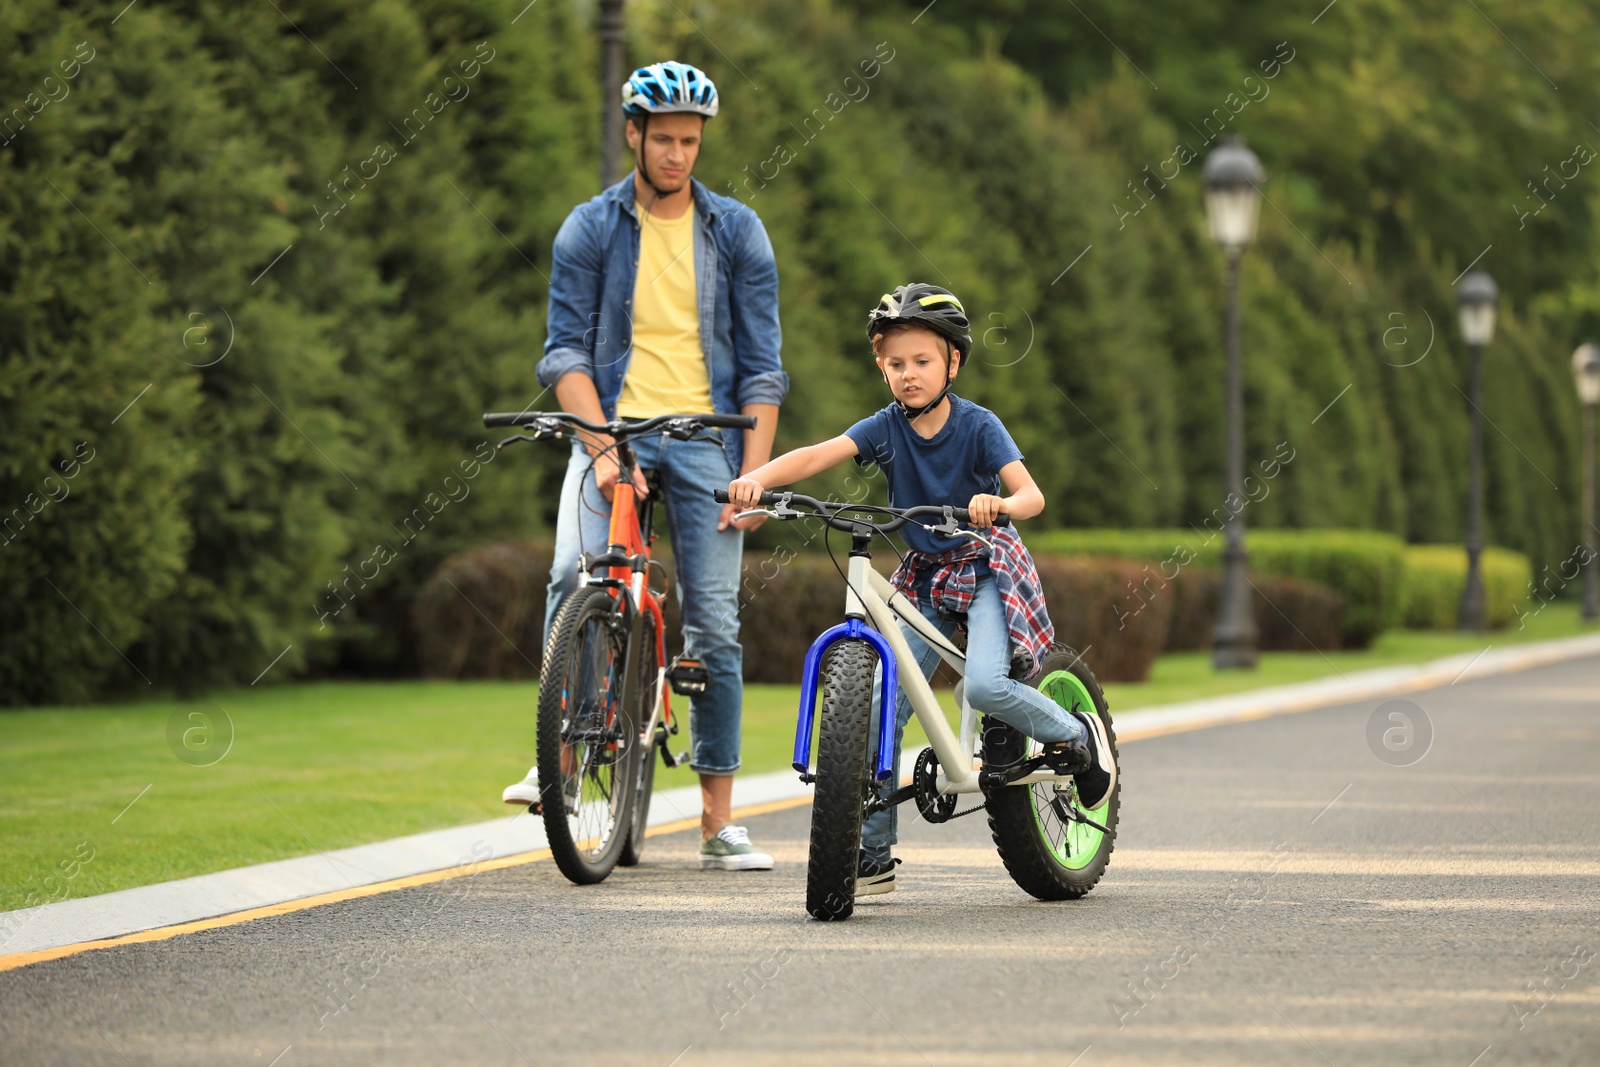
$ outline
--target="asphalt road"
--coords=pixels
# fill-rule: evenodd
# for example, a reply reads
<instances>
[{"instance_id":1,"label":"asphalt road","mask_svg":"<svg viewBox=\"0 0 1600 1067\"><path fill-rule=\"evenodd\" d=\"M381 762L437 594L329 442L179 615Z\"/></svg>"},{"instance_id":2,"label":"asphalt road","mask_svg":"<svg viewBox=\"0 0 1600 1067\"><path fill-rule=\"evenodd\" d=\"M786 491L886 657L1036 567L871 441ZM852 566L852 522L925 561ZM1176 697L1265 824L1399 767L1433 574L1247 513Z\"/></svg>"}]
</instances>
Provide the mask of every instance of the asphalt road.
<instances>
[{"instance_id":1,"label":"asphalt road","mask_svg":"<svg viewBox=\"0 0 1600 1067\"><path fill-rule=\"evenodd\" d=\"M1140 741L1125 748L1123 832L1106 879L1082 902L1045 905L1023 895L1000 867L980 814L940 827L906 826L899 892L865 903L847 924L810 923L801 911L808 807L749 819L752 836L779 859L775 872L732 874L696 870L692 832L653 838L643 865L591 888L571 887L547 861L148 944L95 951L0 974L0 1062L7 1064L569 1064L843 1063L1258 1064L1594 1064L1600 1061L1600 658L1399 696L1413 707L1376 701ZM1406 711L1415 728L1410 749L1388 752L1381 731L1406 729L1389 711Z\"/></svg>"}]
</instances>

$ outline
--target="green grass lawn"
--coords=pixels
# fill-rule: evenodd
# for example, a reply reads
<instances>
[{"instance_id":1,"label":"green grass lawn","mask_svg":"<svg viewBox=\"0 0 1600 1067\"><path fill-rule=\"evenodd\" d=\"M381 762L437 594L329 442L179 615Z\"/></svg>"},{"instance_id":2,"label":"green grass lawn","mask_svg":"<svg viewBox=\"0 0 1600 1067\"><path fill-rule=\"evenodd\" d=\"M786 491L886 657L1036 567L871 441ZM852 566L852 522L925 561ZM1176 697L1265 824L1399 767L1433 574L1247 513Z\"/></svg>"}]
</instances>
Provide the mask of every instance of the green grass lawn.
<instances>
[{"instance_id":1,"label":"green grass lawn","mask_svg":"<svg viewBox=\"0 0 1600 1067\"><path fill-rule=\"evenodd\" d=\"M156 700L132 704L0 712L0 910L88 895L507 815L499 790L525 772L532 758L535 685L524 683L312 683L220 693L201 701ZM1525 628L1478 637L1406 632L1385 635L1373 649L1359 653L1269 654L1256 672L1216 676L1203 653L1163 656L1147 684L1110 684L1107 694L1118 711L1465 652L1581 633L1574 605L1551 606ZM781 770L790 761L797 686L751 686L747 688L743 757L749 771ZM208 767L182 763L168 746L169 726L195 727L194 713L231 721L235 738L225 757ZM694 775L683 769L657 773L660 788L694 784ZM915 723L907 747L922 743Z\"/></svg>"}]
</instances>

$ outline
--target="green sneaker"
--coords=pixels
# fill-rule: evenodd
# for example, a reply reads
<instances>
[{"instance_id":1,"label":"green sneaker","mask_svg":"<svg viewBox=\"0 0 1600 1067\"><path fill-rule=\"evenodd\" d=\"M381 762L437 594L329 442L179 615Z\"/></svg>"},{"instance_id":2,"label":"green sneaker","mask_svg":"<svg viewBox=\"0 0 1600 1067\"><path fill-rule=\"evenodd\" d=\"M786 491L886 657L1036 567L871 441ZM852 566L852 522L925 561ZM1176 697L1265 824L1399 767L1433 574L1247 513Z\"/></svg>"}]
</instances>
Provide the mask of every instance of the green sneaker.
<instances>
[{"instance_id":1,"label":"green sneaker","mask_svg":"<svg viewBox=\"0 0 1600 1067\"><path fill-rule=\"evenodd\" d=\"M725 825L715 836L702 842L699 852L701 868L718 868L724 870L771 870L774 865L772 857L756 849L750 842L747 830L743 826Z\"/></svg>"}]
</instances>

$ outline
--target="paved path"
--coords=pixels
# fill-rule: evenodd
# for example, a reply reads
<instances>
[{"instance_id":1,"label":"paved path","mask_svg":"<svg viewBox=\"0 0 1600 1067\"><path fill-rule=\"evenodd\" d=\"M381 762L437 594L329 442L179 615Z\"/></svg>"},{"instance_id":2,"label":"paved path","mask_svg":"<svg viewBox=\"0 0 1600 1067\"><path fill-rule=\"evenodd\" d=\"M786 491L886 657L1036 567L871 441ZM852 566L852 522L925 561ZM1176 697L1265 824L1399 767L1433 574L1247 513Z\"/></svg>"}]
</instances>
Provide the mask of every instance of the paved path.
<instances>
[{"instance_id":1,"label":"paved path","mask_svg":"<svg viewBox=\"0 0 1600 1067\"><path fill-rule=\"evenodd\" d=\"M694 870L691 832L655 837L643 865L586 890L568 885L548 862L508 868L145 944L92 951L0 974L0 1063L485 1064L794 1062L1135 1064L1597 1063L1600 1047L1600 658L1409 693L1389 707L1383 699L1138 741L1124 751L1124 831L1106 881L1080 903L1039 904L1017 890L998 863L980 817L905 830L901 889L836 926L805 921L801 908L808 810L799 808L750 819L752 834L779 858L777 872L727 875ZM1425 755L1406 766L1425 746L1391 754L1381 743L1392 710L1432 729Z\"/></svg>"},{"instance_id":2,"label":"paved path","mask_svg":"<svg viewBox=\"0 0 1600 1067\"><path fill-rule=\"evenodd\" d=\"M525 812L488 821L171 881L0 914L0 972L78 951L82 942L145 940L152 929L212 927L220 915L230 924L246 913L252 918L388 891L399 883L417 884L544 859L547 844L541 821ZM1492 647L1429 662L1336 673L1320 679L1145 709L1116 708L1120 737L1131 740L1353 702L1600 655L1600 633L1496 649ZM740 775L734 785L735 810L771 810L786 801L809 800L810 790L790 771ZM670 824L693 825L700 817L700 789L693 785L657 792L648 823L664 832ZM909 775L917 754L907 753L902 773Z\"/></svg>"}]
</instances>

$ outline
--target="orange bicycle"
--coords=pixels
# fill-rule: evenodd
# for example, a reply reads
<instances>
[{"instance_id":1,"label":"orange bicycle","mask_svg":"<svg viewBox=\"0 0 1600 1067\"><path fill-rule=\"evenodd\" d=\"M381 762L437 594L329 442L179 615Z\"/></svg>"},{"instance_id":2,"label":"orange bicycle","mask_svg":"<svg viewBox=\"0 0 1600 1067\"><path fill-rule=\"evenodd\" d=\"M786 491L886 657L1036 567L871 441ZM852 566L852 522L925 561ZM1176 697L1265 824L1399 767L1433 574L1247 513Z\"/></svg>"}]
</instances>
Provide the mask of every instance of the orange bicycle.
<instances>
[{"instance_id":1,"label":"orange bicycle","mask_svg":"<svg viewBox=\"0 0 1600 1067\"><path fill-rule=\"evenodd\" d=\"M536 758L540 773L540 809L552 855L563 874L577 884L599 883L618 865L636 865L642 853L653 785L656 749L669 768L687 758L670 754L667 739L680 731L666 688L685 696L704 692L710 676L699 662L681 659L665 667L664 595L649 587L655 492L640 499L633 483L637 462L630 442L654 433L688 441L712 428L751 429L755 418L741 415L668 415L640 421L591 422L567 413L485 413L486 427L518 427L528 431L502 440L499 449L518 441L560 440L577 429L608 436L620 471L612 499L608 545L602 554L581 553L582 584L560 604L544 651L536 724Z\"/></svg>"}]
</instances>

